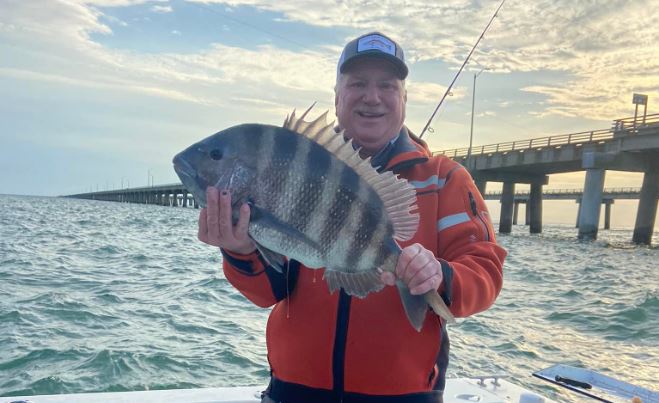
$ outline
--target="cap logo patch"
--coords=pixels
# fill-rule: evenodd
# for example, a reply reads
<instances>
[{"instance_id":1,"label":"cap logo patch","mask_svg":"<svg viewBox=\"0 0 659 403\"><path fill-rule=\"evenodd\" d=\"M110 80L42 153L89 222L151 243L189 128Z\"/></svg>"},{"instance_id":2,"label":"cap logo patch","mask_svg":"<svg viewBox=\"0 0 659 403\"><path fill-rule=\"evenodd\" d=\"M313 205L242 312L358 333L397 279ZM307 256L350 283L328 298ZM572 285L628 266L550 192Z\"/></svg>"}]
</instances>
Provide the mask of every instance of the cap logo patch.
<instances>
[{"instance_id":1,"label":"cap logo patch","mask_svg":"<svg viewBox=\"0 0 659 403\"><path fill-rule=\"evenodd\" d=\"M360 52L370 50L378 50L391 55L396 56L396 47L394 43L390 40L380 35L369 35L358 39L357 52Z\"/></svg>"}]
</instances>

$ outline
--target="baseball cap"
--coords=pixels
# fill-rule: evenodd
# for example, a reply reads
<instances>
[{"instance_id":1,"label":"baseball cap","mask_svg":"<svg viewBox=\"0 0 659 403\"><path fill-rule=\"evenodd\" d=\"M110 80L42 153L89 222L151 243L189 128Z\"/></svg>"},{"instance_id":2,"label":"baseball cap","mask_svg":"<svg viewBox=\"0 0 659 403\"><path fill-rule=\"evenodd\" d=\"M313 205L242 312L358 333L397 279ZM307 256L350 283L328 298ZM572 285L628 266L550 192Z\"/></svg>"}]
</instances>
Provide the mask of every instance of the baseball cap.
<instances>
[{"instance_id":1,"label":"baseball cap","mask_svg":"<svg viewBox=\"0 0 659 403\"><path fill-rule=\"evenodd\" d=\"M388 37L378 32L372 32L361 36L347 43L342 51L337 68L337 73L344 73L347 68L356 60L366 57L375 57L384 59L389 61L396 67L398 76L401 80L405 79L408 74L408 68L405 63L403 49L394 41Z\"/></svg>"}]
</instances>

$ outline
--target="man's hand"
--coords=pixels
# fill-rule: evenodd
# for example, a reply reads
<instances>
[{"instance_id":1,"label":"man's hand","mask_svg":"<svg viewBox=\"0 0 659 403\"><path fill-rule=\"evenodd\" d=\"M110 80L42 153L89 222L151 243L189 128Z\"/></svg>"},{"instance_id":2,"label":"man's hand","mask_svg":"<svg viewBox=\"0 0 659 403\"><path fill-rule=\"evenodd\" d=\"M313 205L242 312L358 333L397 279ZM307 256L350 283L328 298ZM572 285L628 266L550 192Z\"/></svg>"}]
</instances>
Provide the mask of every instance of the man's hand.
<instances>
[{"instance_id":1,"label":"man's hand","mask_svg":"<svg viewBox=\"0 0 659 403\"><path fill-rule=\"evenodd\" d=\"M388 285L394 285L397 278L401 280L408 288L413 295L420 295L432 290L437 290L443 280L443 276L440 262L435 257L433 253L418 243L403 248L398 260L395 273L389 272L380 273L382 282Z\"/></svg>"},{"instance_id":2,"label":"man's hand","mask_svg":"<svg viewBox=\"0 0 659 403\"><path fill-rule=\"evenodd\" d=\"M207 244L220 247L226 250L239 254L250 254L256 250L254 243L249 237L247 233L250 215L250 208L246 203L241 206L237 224L233 227L231 213L231 195L227 190L220 193L214 186L207 188L207 207L202 209L199 216L199 227L198 236L199 240Z\"/></svg>"}]
</instances>

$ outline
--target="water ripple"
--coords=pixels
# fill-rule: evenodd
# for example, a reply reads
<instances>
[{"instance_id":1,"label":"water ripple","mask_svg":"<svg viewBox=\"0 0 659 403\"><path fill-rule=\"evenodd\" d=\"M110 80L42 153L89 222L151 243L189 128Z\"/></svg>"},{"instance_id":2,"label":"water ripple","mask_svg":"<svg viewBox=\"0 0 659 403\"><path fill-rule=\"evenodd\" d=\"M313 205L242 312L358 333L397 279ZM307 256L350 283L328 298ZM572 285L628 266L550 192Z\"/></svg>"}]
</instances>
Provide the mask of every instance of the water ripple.
<instances>
[{"instance_id":1,"label":"water ripple","mask_svg":"<svg viewBox=\"0 0 659 403\"><path fill-rule=\"evenodd\" d=\"M71 393L264 384L269 375L265 347L265 327L269 311L253 306L223 276L219 251L196 241L197 210L65 199L0 196L0 365L0 395ZM597 242L577 242L572 226L545 226L543 234L529 236L527 227L515 227L512 235L499 237L510 253L504 269L504 287L494 307L449 328L452 349L449 375L456 376L506 372L527 387L568 400L549 385L539 385L528 376L530 372L560 362L592 368L646 387L655 386L659 365L659 273L656 267L659 251L656 247L636 247L625 242L632 237L629 231L604 231Z\"/></svg>"}]
</instances>

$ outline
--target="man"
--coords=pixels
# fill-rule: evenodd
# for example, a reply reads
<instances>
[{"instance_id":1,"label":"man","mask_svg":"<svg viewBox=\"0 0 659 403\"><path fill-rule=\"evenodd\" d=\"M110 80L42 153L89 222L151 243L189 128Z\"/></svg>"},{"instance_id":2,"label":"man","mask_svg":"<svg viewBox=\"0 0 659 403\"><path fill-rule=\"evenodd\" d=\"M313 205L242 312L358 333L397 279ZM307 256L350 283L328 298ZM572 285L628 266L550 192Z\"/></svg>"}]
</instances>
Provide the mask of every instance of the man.
<instances>
[{"instance_id":1,"label":"man","mask_svg":"<svg viewBox=\"0 0 659 403\"><path fill-rule=\"evenodd\" d=\"M351 297L342 291L330 294L319 270L311 270L295 261L289 261L287 273L280 274L266 265L248 236L249 207L243 204L237 225L232 225L230 210L231 194L210 188L207 195L208 207L200 212L199 237L203 242L221 247L224 258L223 268L227 279L251 301L262 307L274 306L269 318L266 335L272 378L263 402L299 403L318 402L441 402L448 355L448 340L445 323L429 310L420 333L411 327L401 305L396 287L388 287L363 299ZM404 127L406 99L405 80L408 70L401 47L385 35L375 32L358 37L347 44L338 63L335 103L338 126L380 170L390 170L406 179L416 188L420 219L419 229L413 239L403 243L395 273L383 273L380 280L391 286L400 278L415 295L437 289L454 315L464 317L486 309L493 303L502 286L502 266L506 252L496 244L485 204L467 171L460 165L442 156L433 157L425 144Z\"/></svg>"}]
</instances>

